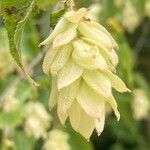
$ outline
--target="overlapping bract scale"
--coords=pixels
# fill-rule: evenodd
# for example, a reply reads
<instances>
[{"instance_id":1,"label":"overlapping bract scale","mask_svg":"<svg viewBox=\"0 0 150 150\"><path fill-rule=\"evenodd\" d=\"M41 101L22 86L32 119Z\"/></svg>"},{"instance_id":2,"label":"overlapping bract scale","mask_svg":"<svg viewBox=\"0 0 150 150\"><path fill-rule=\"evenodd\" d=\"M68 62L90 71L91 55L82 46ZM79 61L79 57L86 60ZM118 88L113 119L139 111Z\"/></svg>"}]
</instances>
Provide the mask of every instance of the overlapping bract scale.
<instances>
[{"instance_id":1,"label":"overlapping bract scale","mask_svg":"<svg viewBox=\"0 0 150 150\"><path fill-rule=\"evenodd\" d=\"M112 108L118 120L120 119L120 115L117 108L117 104L113 96L112 92L112 88L114 88L120 92L125 92L130 91L125 84L114 72L118 63L118 58L117 54L115 50L118 47L115 41L107 30L102 26L98 23L86 17L87 10L84 8L82 8L77 11L70 11L65 14L60 20L51 34L46 40L41 43L41 45L50 45L50 48L47 53L44 60L43 65L43 69L46 74L51 74L52 78L52 85L50 98L49 103L50 109L57 105L57 111L60 122L64 125L68 117L71 124L74 129L81 134L86 138L89 139L95 128L99 136L104 129L105 119L105 106L107 102L111 108Z\"/></svg>"}]
</instances>

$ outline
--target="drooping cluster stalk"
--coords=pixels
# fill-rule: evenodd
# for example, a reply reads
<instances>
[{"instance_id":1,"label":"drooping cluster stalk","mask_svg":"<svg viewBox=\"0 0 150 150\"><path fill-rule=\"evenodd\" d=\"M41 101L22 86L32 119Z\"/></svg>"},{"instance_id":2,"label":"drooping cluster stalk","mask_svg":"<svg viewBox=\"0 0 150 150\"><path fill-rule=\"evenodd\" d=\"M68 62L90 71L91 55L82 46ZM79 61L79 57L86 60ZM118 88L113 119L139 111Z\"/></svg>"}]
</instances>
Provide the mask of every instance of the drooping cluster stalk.
<instances>
[{"instance_id":1,"label":"drooping cluster stalk","mask_svg":"<svg viewBox=\"0 0 150 150\"><path fill-rule=\"evenodd\" d=\"M75 1L73 0L67 0L67 3L70 10L74 10L75 8Z\"/></svg>"}]
</instances>

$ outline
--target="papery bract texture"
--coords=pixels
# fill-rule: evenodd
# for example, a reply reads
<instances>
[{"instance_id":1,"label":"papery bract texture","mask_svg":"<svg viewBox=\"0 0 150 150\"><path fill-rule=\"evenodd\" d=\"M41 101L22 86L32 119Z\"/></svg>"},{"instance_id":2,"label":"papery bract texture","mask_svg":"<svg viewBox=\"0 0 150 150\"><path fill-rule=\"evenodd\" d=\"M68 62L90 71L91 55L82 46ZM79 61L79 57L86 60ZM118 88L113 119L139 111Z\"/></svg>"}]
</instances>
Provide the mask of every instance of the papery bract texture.
<instances>
[{"instance_id":1,"label":"papery bract texture","mask_svg":"<svg viewBox=\"0 0 150 150\"><path fill-rule=\"evenodd\" d=\"M119 121L120 115L117 108L117 104L113 96L112 92L112 88L113 88L120 92L126 92L130 91L125 84L114 72L118 63L118 57L116 51L118 47L115 41L108 31L102 26L98 23L86 17L87 10L84 8L82 8L77 11L70 11L65 14L60 20L52 33L41 45L50 45L51 48L48 51L45 57L43 64L43 69L46 74L51 74L52 78L52 87L49 102L50 109L57 105L57 111L60 122L64 125L68 117L73 128L73 129L83 135L88 140L92 134L95 128L98 134L99 136L104 129L105 119L105 108L106 104L110 105Z\"/></svg>"}]
</instances>

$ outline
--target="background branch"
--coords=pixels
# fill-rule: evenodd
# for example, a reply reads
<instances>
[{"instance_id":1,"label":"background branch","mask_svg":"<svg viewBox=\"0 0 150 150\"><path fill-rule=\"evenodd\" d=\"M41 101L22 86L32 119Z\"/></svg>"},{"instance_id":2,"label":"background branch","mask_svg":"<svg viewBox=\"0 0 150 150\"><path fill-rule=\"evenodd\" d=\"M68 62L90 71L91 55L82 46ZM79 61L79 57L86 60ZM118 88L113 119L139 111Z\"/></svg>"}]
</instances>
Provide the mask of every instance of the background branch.
<instances>
[{"instance_id":1,"label":"background branch","mask_svg":"<svg viewBox=\"0 0 150 150\"><path fill-rule=\"evenodd\" d=\"M33 60L29 65L30 66L26 67L27 74L28 73L30 76L33 72L34 67L35 67L40 63L44 56L48 48L49 47L45 47L42 52L38 54L36 58L34 59ZM0 106L2 104L5 97L9 92L12 88L13 87L17 85L23 78L24 80L24 75L22 74L17 74L19 75L15 78L17 79L15 79L8 85L4 91L0 96Z\"/></svg>"},{"instance_id":2,"label":"background branch","mask_svg":"<svg viewBox=\"0 0 150 150\"><path fill-rule=\"evenodd\" d=\"M137 55L141 50L142 49L144 44L145 44L146 37L148 36L149 32L148 33L149 29L149 25L150 26L149 22L148 22L144 24L142 28L142 32L139 38L136 43L135 47L134 48Z\"/></svg>"}]
</instances>

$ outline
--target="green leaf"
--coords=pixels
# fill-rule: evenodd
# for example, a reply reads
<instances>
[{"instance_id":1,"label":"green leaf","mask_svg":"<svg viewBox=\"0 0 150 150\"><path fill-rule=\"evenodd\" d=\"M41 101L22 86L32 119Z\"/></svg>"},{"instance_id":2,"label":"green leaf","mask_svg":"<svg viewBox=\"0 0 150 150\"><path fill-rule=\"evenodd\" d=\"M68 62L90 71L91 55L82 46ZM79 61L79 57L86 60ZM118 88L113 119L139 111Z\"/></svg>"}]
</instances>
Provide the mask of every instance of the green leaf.
<instances>
[{"instance_id":1,"label":"green leaf","mask_svg":"<svg viewBox=\"0 0 150 150\"><path fill-rule=\"evenodd\" d=\"M22 123L24 116L23 115L24 111L23 107L20 107L20 108L13 112L1 112L0 115L0 128L3 128L7 126L14 127L16 127Z\"/></svg>"},{"instance_id":2,"label":"green leaf","mask_svg":"<svg viewBox=\"0 0 150 150\"><path fill-rule=\"evenodd\" d=\"M71 150L79 150L77 149L82 150L93 150L94 149L92 144L93 143L89 142L78 133L77 133L72 129L68 126L66 130L66 131L69 135L69 141L68 141L71 147Z\"/></svg>"},{"instance_id":3,"label":"green leaf","mask_svg":"<svg viewBox=\"0 0 150 150\"><path fill-rule=\"evenodd\" d=\"M42 0L38 0L37 4L40 9L44 10L50 6L51 5L55 4L58 0L43 0L45 1Z\"/></svg>"},{"instance_id":4,"label":"green leaf","mask_svg":"<svg viewBox=\"0 0 150 150\"><path fill-rule=\"evenodd\" d=\"M15 140L14 150L33 150L35 145L35 140L32 138L27 137L24 133L20 131L16 131L15 134L14 140Z\"/></svg>"},{"instance_id":5,"label":"green leaf","mask_svg":"<svg viewBox=\"0 0 150 150\"><path fill-rule=\"evenodd\" d=\"M31 14L32 10L33 9L35 5L37 0L31 0L33 1L27 0L6 0L2 0L1 3L1 8L3 13L3 17L5 25L8 35L9 42L9 46L10 52L15 61L18 65L23 71L26 75L29 81L34 84L36 85L38 84L34 82L26 72L23 66L21 58L21 53L20 46L22 35L23 30L25 25Z\"/></svg>"}]
</instances>

